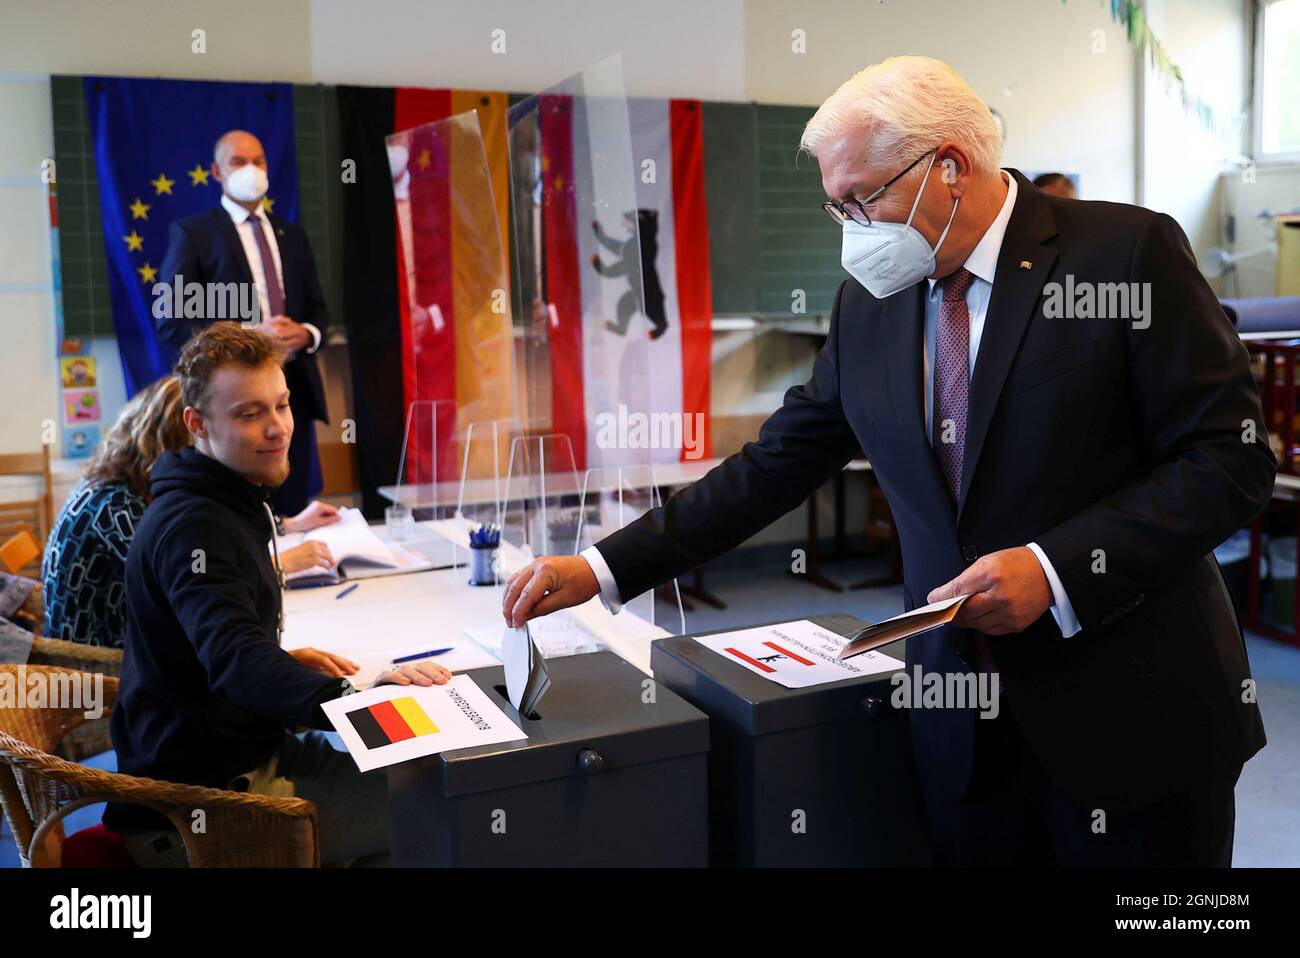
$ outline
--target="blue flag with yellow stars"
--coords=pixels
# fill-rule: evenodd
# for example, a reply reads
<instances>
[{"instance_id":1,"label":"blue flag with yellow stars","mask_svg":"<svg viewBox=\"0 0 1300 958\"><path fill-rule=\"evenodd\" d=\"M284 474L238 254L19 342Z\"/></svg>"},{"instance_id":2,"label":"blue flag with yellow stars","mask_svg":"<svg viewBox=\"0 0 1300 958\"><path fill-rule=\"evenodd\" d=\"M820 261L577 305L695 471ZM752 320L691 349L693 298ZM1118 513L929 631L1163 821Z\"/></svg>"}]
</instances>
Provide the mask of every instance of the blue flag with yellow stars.
<instances>
[{"instance_id":1,"label":"blue flag with yellow stars","mask_svg":"<svg viewBox=\"0 0 1300 958\"><path fill-rule=\"evenodd\" d=\"M269 84L96 77L85 77L84 91L97 171L115 331L122 360L128 397L172 370L177 352L156 337L153 315L153 292L173 221L208 209L220 203L222 189L210 172L215 141L228 130L244 129L259 137L266 151L270 191L263 204L271 211L290 220L297 219L298 191L292 88L287 84Z\"/></svg>"}]
</instances>

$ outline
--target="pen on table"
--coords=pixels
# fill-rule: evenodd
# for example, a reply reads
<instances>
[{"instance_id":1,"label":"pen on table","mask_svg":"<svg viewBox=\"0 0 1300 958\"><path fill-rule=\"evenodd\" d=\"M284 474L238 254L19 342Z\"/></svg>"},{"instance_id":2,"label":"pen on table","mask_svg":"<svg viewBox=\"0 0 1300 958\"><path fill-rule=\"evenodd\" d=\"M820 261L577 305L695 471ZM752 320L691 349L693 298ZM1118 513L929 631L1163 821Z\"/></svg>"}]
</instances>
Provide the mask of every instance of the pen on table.
<instances>
[{"instance_id":1,"label":"pen on table","mask_svg":"<svg viewBox=\"0 0 1300 958\"><path fill-rule=\"evenodd\" d=\"M358 588L359 588L359 583L354 583L335 595L335 600L337 600L345 597Z\"/></svg>"},{"instance_id":2,"label":"pen on table","mask_svg":"<svg viewBox=\"0 0 1300 958\"><path fill-rule=\"evenodd\" d=\"M396 665L421 659L433 657L453 651L453 647L448 647L428 651L416 653L392 659L392 664Z\"/></svg>"}]
</instances>

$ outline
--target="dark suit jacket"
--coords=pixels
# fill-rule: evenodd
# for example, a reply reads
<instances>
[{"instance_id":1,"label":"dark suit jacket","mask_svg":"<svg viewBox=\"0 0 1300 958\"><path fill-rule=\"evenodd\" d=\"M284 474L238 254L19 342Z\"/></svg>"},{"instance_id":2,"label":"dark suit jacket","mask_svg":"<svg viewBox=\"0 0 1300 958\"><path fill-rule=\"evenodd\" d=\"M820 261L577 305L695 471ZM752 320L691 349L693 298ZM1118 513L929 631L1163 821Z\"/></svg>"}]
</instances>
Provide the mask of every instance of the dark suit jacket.
<instances>
[{"instance_id":1,"label":"dark suit jacket","mask_svg":"<svg viewBox=\"0 0 1300 958\"><path fill-rule=\"evenodd\" d=\"M179 274L186 283L253 283L253 277L233 220L220 204L210 210L173 222L170 229L169 244L157 281L171 285ZM308 237L299 225L268 213L280 251L286 315L298 322L314 324L324 335L328 324L326 307ZM303 351L284 368L294 399L294 406L312 418L328 422L324 391L315 356ZM165 317L156 320L159 338L179 348L211 320Z\"/></svg>"},{"instance_id":2,"label":"dark suit jacket","mask_svg":"<svg viewBox=\"0 0 1300 958\"><path fill-rule=\"evenodd\" d=\"M1197 267L1184 234L1169 216L1134 206L1049 197L1014 170L1019 191L1003 242L972 383L959 503L948 492L925 431L922 363L925 283L881 301L850 279L838 291L828 338L807 384L793 388L753 441L693 485L598 545L626 599L735 547L807 498L862 447L891 503L901 545L908 610L981 555L1037 541L1053 563L1083 629L1066 640L1049 611L1021 634L988 638L1007 696L1031 747L1054 780L1085 807L1134 807L1174 794L1217 772L1233 772L1266 742L1260 715L1249 689L1245 644L1211 550L1258 514L1270 498L1275 468L1246 351ZM974 714L933 708L909 713L924 784L958 795L970 780ZM1045 283L1151 283L1149 327L1123 319L1064 319L1045 316ZM947 626L908 642L908 664L939 672L970 672L970 632Z\"/></svg>"}]
</instances>

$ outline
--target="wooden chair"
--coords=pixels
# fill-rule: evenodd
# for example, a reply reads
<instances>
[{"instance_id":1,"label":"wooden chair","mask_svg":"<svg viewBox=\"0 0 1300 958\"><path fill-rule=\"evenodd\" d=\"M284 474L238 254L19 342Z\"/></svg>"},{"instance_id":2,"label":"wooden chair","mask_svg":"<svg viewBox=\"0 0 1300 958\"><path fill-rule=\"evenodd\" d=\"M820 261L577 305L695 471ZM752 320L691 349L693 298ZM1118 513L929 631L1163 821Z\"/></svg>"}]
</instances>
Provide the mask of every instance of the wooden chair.
<instances>
[{"instance_id":1,"label":"wooden chair","mask_svg":"<svg viewBox=\"0 0 1300 958\"><path fill-rule=\"evenodd\" d=\"M0 501L0 542L4 542L24 528L33 533L42 546L51 531L54 519L53 506L53 487L49 446L44 444L41 451L32 453L0 454L0 476L31 476L40 478L40 491L35 499L6 502Z\"/></svg>"},{"instance_id":2,"label":"wooden chair","mask_svg":"<svg viewBox=\"0 0 1300 958\"><path fill-rule=\"evenodd\" d=\"M177 784L87 768L51 754L85 718L80 708L0 708L0 799L24 867L57 867L62 863L65 839L62 820L68 813L86 806L108 801L146 806L165 816L179 830L191 867L318 867L319 861L316 809L313 802ZM27 677L36 671L63 682L86 673L47 666L27 666ZM117 695L118 679L108 676L102 678L106 710L112 707ZM206 814L205 833L193 834L191 813L199 808ZM17 681L20 666L0 665L0 682Z\"/></svg>"}]
</instances>

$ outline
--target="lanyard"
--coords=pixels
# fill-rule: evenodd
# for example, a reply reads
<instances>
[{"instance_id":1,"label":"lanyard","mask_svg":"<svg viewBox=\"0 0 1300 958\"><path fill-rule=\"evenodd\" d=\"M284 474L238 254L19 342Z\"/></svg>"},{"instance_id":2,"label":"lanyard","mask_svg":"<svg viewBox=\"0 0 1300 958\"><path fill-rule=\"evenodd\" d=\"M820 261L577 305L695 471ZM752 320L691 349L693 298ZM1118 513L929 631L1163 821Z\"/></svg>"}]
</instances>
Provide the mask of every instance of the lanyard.
<instances>
[{"instance_id":1,"label":"lanyard","mask_svg":"<svg viewBox=\"0 0 1300 958\"><path fill-rule=\"evenodd\" d=\"M271 525L271 539L273 563L277 579L279 607L277 623L277 644L282 645L284 625L284 606L283 593L286 586L285 577L278 553L277 534L275 518L269 504L264 501L263 506Z\"/></svg>"}]
</instances>

